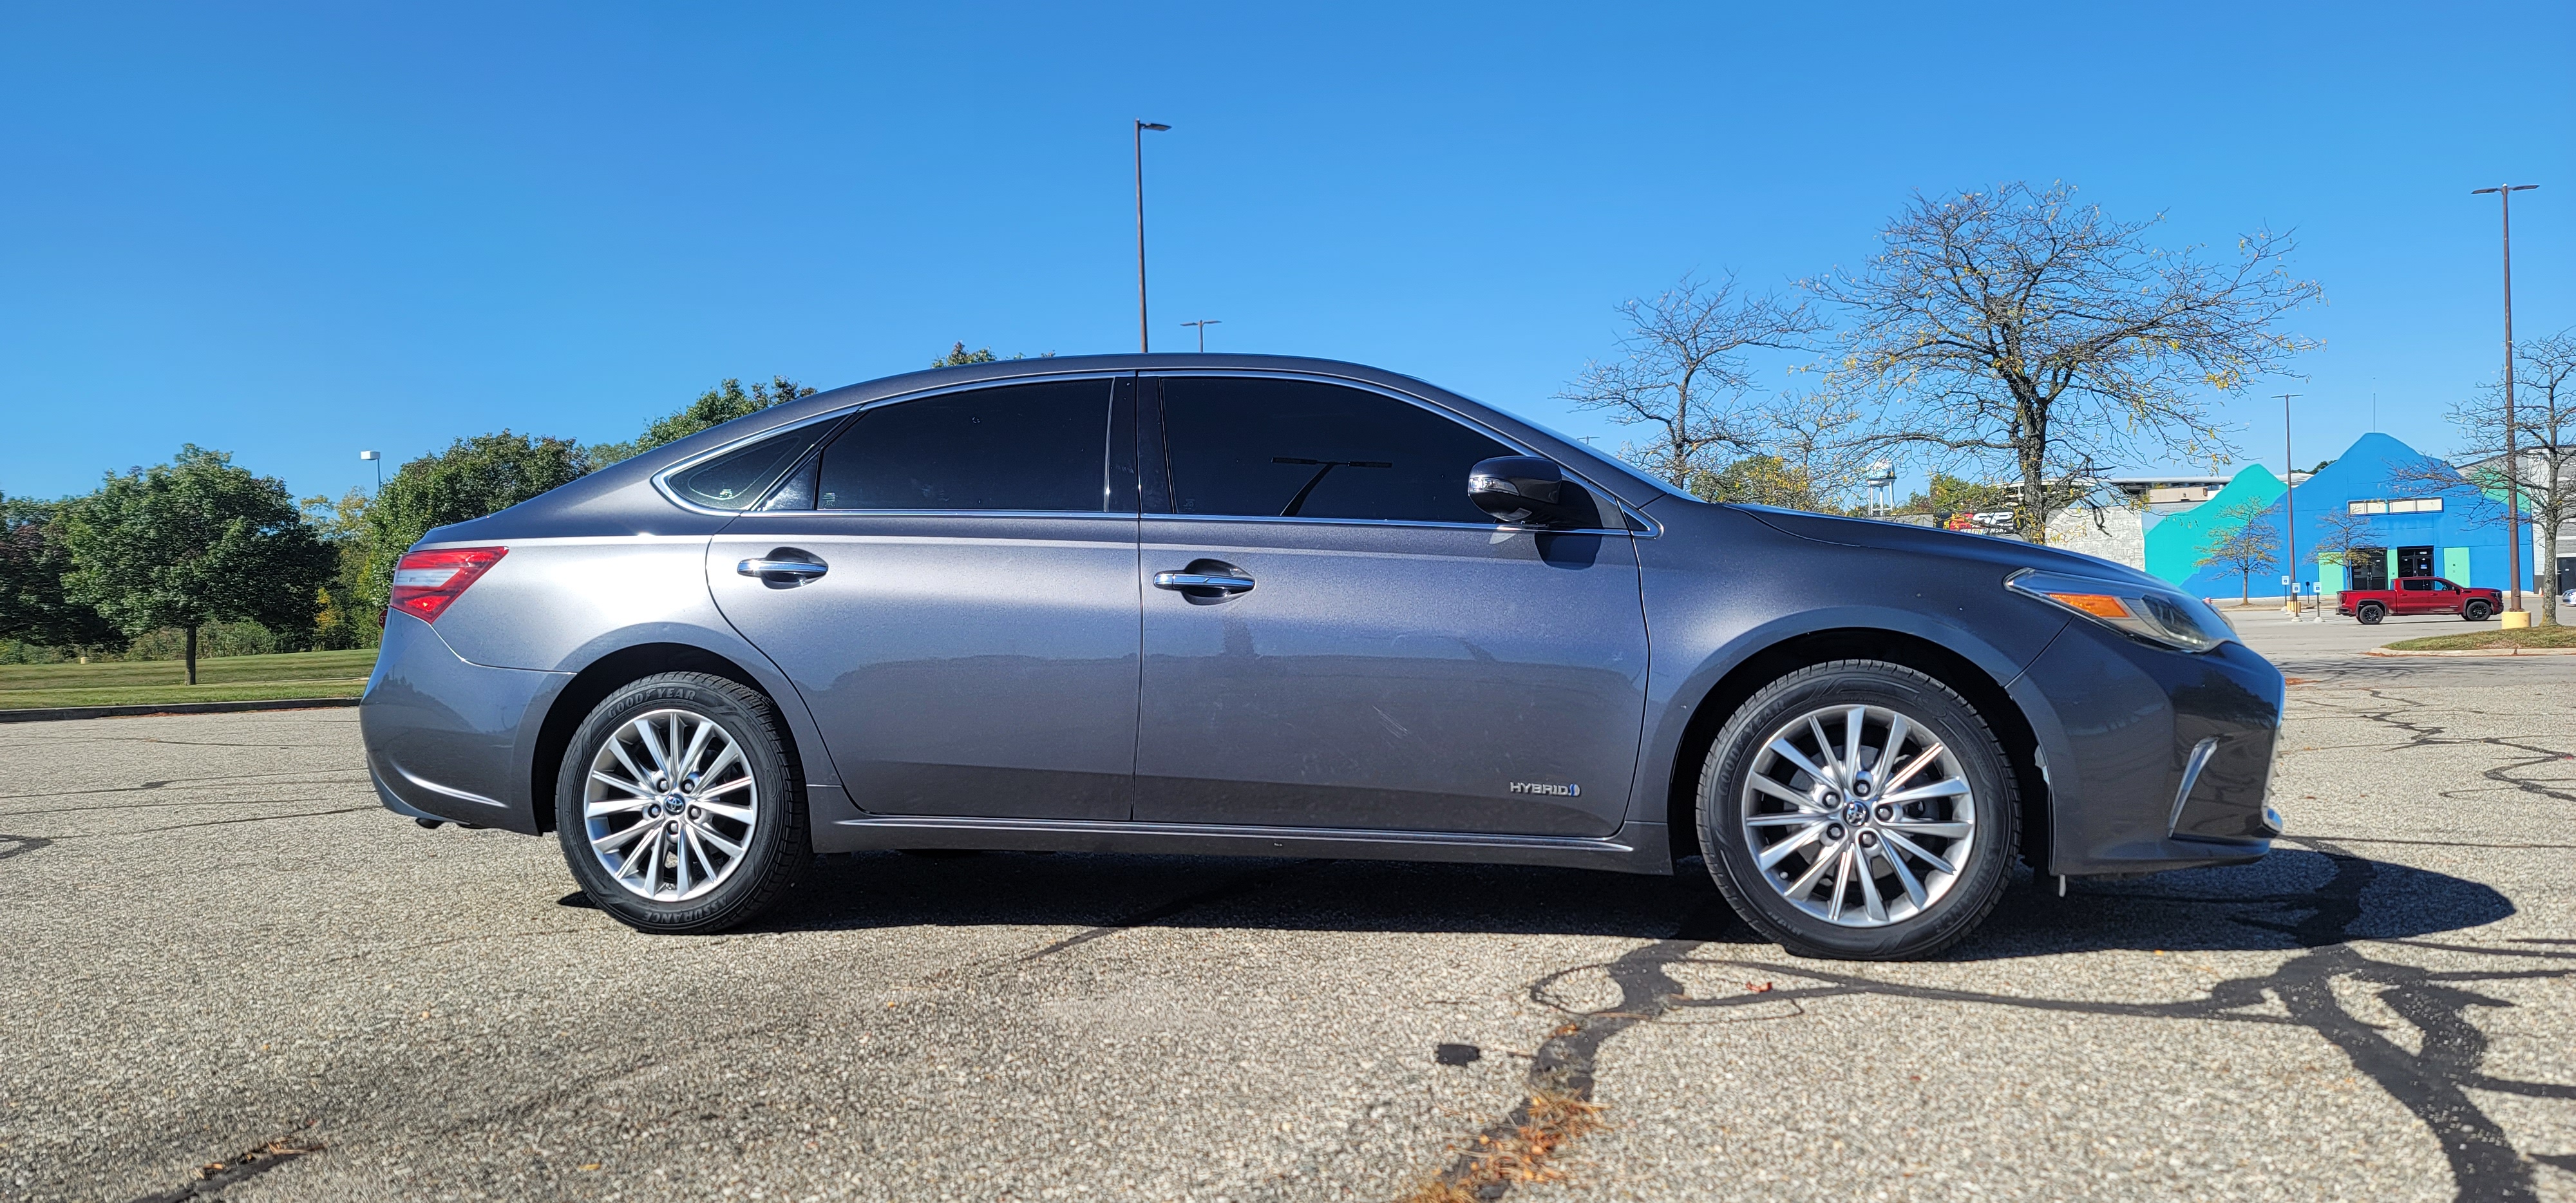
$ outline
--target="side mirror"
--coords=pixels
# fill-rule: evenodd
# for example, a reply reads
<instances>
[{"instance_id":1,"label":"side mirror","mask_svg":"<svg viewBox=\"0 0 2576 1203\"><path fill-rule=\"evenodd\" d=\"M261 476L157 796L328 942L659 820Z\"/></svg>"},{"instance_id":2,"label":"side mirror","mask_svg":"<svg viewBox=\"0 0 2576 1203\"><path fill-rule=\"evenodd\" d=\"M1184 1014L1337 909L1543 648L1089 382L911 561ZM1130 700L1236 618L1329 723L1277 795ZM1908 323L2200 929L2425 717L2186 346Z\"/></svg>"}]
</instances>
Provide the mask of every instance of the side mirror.
<instances>
[{"instance_id":1,"label":"side mirror","mask_svg":"<svg viewBox=\"0 0 2576 1203\"><path fill-rule=\"evenodd\" d=\"M1580 486L1568 486L1561 466L1546 458L1513 456L1485 459L1471 467L1467 487L1470 502L1498 521L1508 525L1550 527L1574 525L1574 508L1566 504L1568 490L1580 493Z\"/></svg>"}]
</instances>

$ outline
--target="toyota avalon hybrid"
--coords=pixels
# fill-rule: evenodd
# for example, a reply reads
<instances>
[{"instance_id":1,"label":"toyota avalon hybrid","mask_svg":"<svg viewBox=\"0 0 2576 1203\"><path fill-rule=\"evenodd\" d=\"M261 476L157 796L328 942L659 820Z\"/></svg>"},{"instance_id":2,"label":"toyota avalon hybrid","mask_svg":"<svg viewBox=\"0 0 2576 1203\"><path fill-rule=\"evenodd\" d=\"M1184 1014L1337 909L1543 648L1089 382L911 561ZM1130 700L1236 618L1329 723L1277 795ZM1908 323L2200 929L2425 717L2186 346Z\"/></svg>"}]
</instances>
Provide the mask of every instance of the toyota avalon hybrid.
<instances>
[{"instance_id":1,"label":"toyota avalon hybrid","mask_svg":"<svg viewBox=\"0 0 2576 1203\"><path fill-rule=\"evenodd\" d=\"M1800 955L1920 958L1964 937L1998 904L2018 861L2056 879L2246 861L2264 855L2281 822L2266 803L2285 680L2206 605L2145 574L2090 557L1980 535L1696 500L1549 431L1413 378L1346 363L1260 356L1134 355L989 363L902 376L787 402L632 458L494 515L434 529L401 560L361 718L370 772L385 807L416 820L555 835L582 890L617 919L650 932L706 932L742 923L778 899L815 855L875 850L998 849L1473 861L1661 874L1704 867L1746 923Z\"/></svg>"}]
</instances>

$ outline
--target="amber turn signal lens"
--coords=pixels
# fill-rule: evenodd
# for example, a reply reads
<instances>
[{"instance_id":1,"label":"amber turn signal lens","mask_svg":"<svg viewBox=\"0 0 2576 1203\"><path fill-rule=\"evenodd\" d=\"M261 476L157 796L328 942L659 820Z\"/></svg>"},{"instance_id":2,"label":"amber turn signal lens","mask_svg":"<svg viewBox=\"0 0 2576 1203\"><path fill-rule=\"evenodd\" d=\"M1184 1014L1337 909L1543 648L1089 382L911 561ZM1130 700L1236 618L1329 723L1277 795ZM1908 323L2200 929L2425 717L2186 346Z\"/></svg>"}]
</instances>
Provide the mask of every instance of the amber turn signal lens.
<instances>
[{"instance_id":1,"label":"amber turn signal lens","mask_svg":"<svg viewBox=\"0 0 2576 1203\"><path fill-rule=\"evenodd\" d=\"M2132 617L2131 611L2119 598L2107 595L2071 593L2050 593L2050 597L2063 604L2091 615L2106 619L2127 619Z\"/></svg>"}]
</instances>

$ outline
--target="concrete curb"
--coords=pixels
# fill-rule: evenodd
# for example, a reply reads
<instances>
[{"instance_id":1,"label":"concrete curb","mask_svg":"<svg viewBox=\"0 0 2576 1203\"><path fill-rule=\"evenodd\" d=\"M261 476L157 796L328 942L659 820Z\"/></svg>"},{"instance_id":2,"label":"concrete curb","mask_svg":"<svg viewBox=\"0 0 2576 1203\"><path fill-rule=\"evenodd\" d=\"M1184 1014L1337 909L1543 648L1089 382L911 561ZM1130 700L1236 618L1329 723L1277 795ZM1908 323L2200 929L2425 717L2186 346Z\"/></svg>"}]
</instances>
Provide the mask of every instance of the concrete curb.
<instances>
[{"instance_id":1,"label":"concrete curb","mask_svg":"<svg viewBox=\"0 0 2576 1203\"><path fill-rule=\"evenodd\" d=\"M126 705L113 705L0 710L0 723L72 720L159 715L182 715L354 707L362 700L355 697L338 697Z\"/></svg>"},{"instance_id":2,"label":"concrete curb","mask_svg":"<svg viewBox=\"0 0 2576 1203\"><path fill-rule=\"evenodd\" d=\"M2486 657L2576 655L2576 647L2437 650L2403 650L2384 647L2367 650L2366 655L2382 657Z\"/></svg>"}]
</instances>

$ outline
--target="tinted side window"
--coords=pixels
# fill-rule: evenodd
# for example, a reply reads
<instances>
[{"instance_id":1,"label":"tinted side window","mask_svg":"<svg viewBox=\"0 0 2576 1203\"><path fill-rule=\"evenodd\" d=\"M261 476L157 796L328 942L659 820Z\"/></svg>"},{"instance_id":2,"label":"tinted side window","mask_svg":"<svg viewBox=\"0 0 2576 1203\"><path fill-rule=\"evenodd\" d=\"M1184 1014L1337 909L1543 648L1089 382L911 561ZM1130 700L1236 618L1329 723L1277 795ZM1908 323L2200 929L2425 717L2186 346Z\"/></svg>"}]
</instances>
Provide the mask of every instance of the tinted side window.
<instances>
[{"instance_id":1,"label":"tinted side window","mask_svg":"<svg viewBox=\"0 0 2576 1203\"><path fill-rule=\"evenodd\" d=\"M714 509L737 510L749 508L819 439L832 430L833 423L824 420L760 440L670 475L665 481L676 494L694 504Z\"/></svg>"},{"instance_id":2,"label":"tinted side window","mask_svg":"<svg viewBox=\"0 0 2576 1203\"><path fill-rule=\"evenodd\" d=\"M867 410L823 452L816 502L821 509L1021 510L1099 512L1105 508L1105 455L1112 383L1106 379L1014 385L940 396Z\"/></svg>"},{"instance_id":3,"label":"tinted side window","mask_svg":"<svg viewBox=\"0 0 2576 1203\"><path fill-rule=\"evenodd\" d=\"M1162 380L1163 424L1174 511L1185 514L1429 521L1492 524L1494 520L1466 500L1467 471L1479 460L1518 453L1491 437L1425 408L1361 390L1301 381L1211 377L1173 377Z\"/></svg>"}]
</instances>

